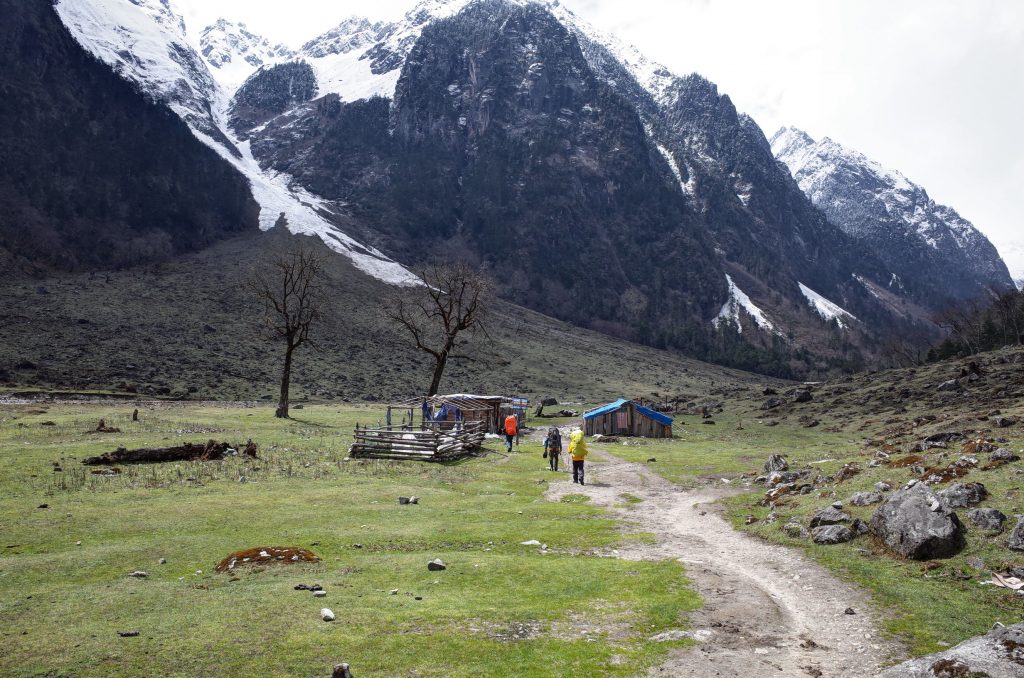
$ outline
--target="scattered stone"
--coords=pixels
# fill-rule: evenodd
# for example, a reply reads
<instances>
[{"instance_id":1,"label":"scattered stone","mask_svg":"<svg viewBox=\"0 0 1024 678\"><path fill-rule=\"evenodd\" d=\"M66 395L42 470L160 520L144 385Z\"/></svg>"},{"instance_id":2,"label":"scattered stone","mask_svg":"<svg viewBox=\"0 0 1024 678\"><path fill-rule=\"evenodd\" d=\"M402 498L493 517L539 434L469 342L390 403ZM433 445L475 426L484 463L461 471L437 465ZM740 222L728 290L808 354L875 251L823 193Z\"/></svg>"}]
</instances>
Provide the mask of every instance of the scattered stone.
<instances>
[{"instance_id":1,"label":"scattered stone","mask_svg":"<svg viewBox=\"0 0 1024 678\"><path fill-rule=\"evenodd\" d=\"M1014 462L1020 460L1020 456L1005 448L999 448L990 454L990 461Z\"/></svg>"},{"instance_id":2,"label":"scattered stone","mask_svg":"<svg viewBox=\"0 0 1024 678\"><path fill-rule=\"evenodd\" d=\"M788 471L777 471L769 474L764 483L769 487L774 487L781 484L790 484L799 479L799 475L796 473Z\"/></svg>"},{"instance_id":3,"label":"scattered stone","mask_svg":"<svg viewBox=\"0 0 1024 678\"><path fill-rule=\"evenodd\" d=\"M414 505L418 505L419 501L419 497L413 496L409 498L409 504Z\"/></svg>"},{"instance_id":4,"label":"scattered stone","mask_svg":"<svg viewBox=\"0 0 1024 678\"><path fill-rule=\"evenodd\" d=\"M166 558L161 558L158 560L158 564L163 565L167 563L167 562Z\"/></svg>"},{"instance_id":5,"label":"scattered stone","mask_svg":"<svg viewBox=\"0 0 1024 678\"><path fill-rule=\"evenodd\" d=\"M399 589L393 589L389 591L389 595L393 596L397 596L399 592Z\"/></svg>"},{"instance_id":6,"label":"scattered stone","mask_svg":"<svg viewBox=\"0 0 1024 678\"><path fill-rule=\"evenodd\" d=\"M946 651L914 659L888 669L879 674L879 678L969 678L973 676L1014 677L1023 675L1024 652L1024 623L1011 626L997 626L985 635L972 638Z\"/></svg>"},{"instance_id":7,"label":"scattered stone","mask_svg":"<svg viewBox=\"0 0 1024 678\"><path fill-rule=\"evenodd\" d=\"M764 472L769 475L775 472L779 472L788 471L789 467L788 462L780 455L772 454L764 464Z\"/></svg>"},{"instance_id":8,"label":"scattered stone","mask_svg":"<svg viewBox=\"0 0 1024 678\"><path fill-rule=\"evenodd\" d=\"M647 458L647 463L654 463L657 461L656 458L649 458L648 460Z\"/></svg>"},{"instance_id":9,"label":"scattered stone","mask_svg":"<svg viewBox=\"0 0 1024 678\"><path fill-rule=\"evenodd\" d=\"M315 584L311 586L310 585L309 590L315 592L323 590L323 586L319 584Z\"/></svg>"},{"instance_id":10,"label":"scattered stone","mask_svg":"<svg viewBox=\"0 0 1024 678\"><path fill-rule=\"evenodd\" d=\"M799 522L787 522L781 529L789 536L793 538L806 538L808 534L804 527Z\"/></svg>"},{"instance_id":11,"label":"scattered stone","mask_svg":"<svg viewBox=\"0 0 1024 678\"><path fill-rule=\"evenodd\" d=\"M307 591L312 590L310 586L302 583L296 585L292 588L295 590L303 591Z\"/></svg>"},{"instance_id":12,"label":"scattered stone","mask_svg":"<svg viewBox=\"0 0 1024 678\"><path fill-rule=\"evenodd\" d=\"M313 596L318 598L327 596L327 592L322 590L318 590L320 591L315 591L313 592Z\"/></svg>"},{"instance_id":13,"label":"scattered stone","mask_svg":"<svg viewBox=\"0 0 1024 678\"><path fill-rule=\"evenodd\" d=\"M844 614L847 615L854 615L856 614L855 610L851 607L849 607L845 609Z\"/></svg>"},{"instance_id":14,"label":"scattered stone","mask_svg":"<svg viewBox=\"0 0 1024 678\"><path fill-rule=\"evenodd\" d=\"M778 514L774 511L770 511L764 520L764 524L769 525L773 524L777 522L779 518Z\"/></svg>"},{"instance_id":15,"label":"scattered stone","mask_svg":"<svg viewBox=\"0 0 1024 678\"><path fill-rule=\"evenodd\" d=\"M435 559L430 561L427 566L429 571L442 571L447 569L446 564L440 559Z\"/></svg>"},{"instance_id":16,"label":"scattered stone","mask_svg":"<svg viewBox=\"0 0 1024 678\"><path fill-rule=\"evenodd\" d=\"M398 499L399 504L402 505L406 505L410 503L410 498L408 497L400 496Z\"/></svg>"},{"instance_id":17,"label":"scattered stone","mask_svg":"<svg viewBox=\"0 0 1024 678\"><path fill-rule=\"evenodd\" d=\"M937 391L942 392L957 392L961 390L961 385L958 379L954 379L941 383L937 389Z\"/></svg>"},{"instance_id":18,"label":"scattered stone","mask_svg":"<svg viewBox=\"0 0 1024 678\"><path fill-rule=\"evenodd\" d=\"M831 507L835 509L840 510L843 508L843 502L839 501L838 501L831 503Z\"/></svg>"},{"instance_id":19,"label":"scattered stone","mask_svg":"<svg viewBox=\"0 0 1024 678\"><path fill-rule=\"evenodd\" d=\"M745 516L745 524L747 525L751 525L757 522L758 522L758 518L751 514L749 514Z\"/></svg>"},{"instance_id":20,"label":"scattered stone","mask_svg":"<svg viewBox=\"0 0 1024 678\"><path fill-rule=\"evenodd\" d=\"M132 572L127 576L137 578L144 578L148 577L148 572L139 570Z\"/></svg>"},{"instance_id":21,"label":"scattered stone","mask_svg":"<svg viewBox=\"0 0 1024 678\"><path fill-rule=\"evenodd\" d=\"M45 503L41 504L36 508L41 509L47 509L49 508L49 504Z\"/></svg>"},{"instance_id":22,"label":"scattered stone","mask_svg":"<svg viewBox=\"0 0 1024 678\"><path fill-rule=\"evenodd\" d=\"M118 631L118 635L121 637L136 637L140 635L140 632L137 630L127 630L123 631Z\"/></svg>"},{"instance_id":23,"label":"scattered stone","mask_svg":"<svg viewBox=\"0 0 1024 678\"><path fill-rule=\"evenodd\" d=\"M1024 551L1024 515L1018 519L1018 523L1014 528L1010 535L1007 546L1011 549L1017 551Z\"/></svg>"},{"instance_id":24,"label":"scattered stone","mask_svg":"<svg viewBox=\"0 0 1024 678\"><path fill-rule=\"evenodd\" d=\"M879 503L884 499L880 491L875 491L873 492L859 492L852 495L849 501L850 504L856 506L867 506Z\"/></svg>"},{"instance_id":25,"label":"scattered stone","mask_svg":"<svg viewBox=\"0 0 1024 678\"><path fill-rule=\"evenodd\" d=\"M828 525L823 525L813 528L811 532L811 538L816 544L833 545L852 541L855 537L854 533L848 528L841 525L830 524Z\"/></svg>"},{"instance_id":26,"label":"scattered stone","mask_svg":"<svg viewBox=\"0 0 1024 678\"><path fill-rule=\"evenodd\" d=\"M886 482L879 482L875 484L875 489L880 492L888 492L892 490L892 486Z\"/></svg>"},{"instance_id":27,"label":"scattered stone","mask_svg":"<svg viewBox=\"0 0 1024 678\"><path fill-rule=\"evenodd\" d=\"M936 494L951 508L966 508L977 504L984 500L988 495L986 488L980 483L956 483Z\"/></svg>"},{"instance_id":28,"label":"scattered stone","mask_svg":"<svg viewBox=\"0 0 1024 678\"><path fill-rule=\"evenodd\" d=\"M870 533L870 528L868 524L860 518L855 518L851 526L852 531L857 535L862 535Z\"/></svg>"},{"instance_id":29,"label":"scattered stone","mask_svg":"<svg viewBox=\"0 0 1024 678\"><path fill-rule=\"evenodd\" d=\"M993 425L999 428L1006 428L1014 426L1020 421L1017 417L996 417L991 420Z\"/></svg>"},{"instance_id":30,"label":"scattered stone","mask_svg":"<svg viewBox=\"0 0 1024 678\"><path fill-rule=\"evenodd\" d=\"M894 493L875 511L870 524L871 532L891 550L904 557L916 560L926 560L954 555L963 547L965 530L957 515L948 507L923 483L917 483L911 487Z\"/></svg>"},{"instance_id":31,"label":"scattered stone","mask_svg":"<svg viewBox=\"0 0 1024 678\"><path fill-rule=\"evenodd\" d=\"M818 512L813 516L810 522L811 529L822 526L836 525L842 523L850 522L852 519L850 515L834 507L830 507Z\"/></svg>"},{"instance_id":32,"label":"scattered stone","mask_svg":"<svg viewBox=\"0 0 1024 678\"><path fill-rule=\"evenodd\" d=\"M796 392L794 398L794 402L799 403L807 403L813 401L813 394L808 390L800 390Z\"/></svg>"},{"instance_id":33,"label":"scattered stone","mask_svg":"<svg viewBox=\"0 0 1024 678\"><path fill-rule=\"evenodd\" d=\"M343 663L333 666L332 678L353 678L350 668L348 663Z\"/></svg>"},{"instance_id":34,"label":"scattered stone","mask_svg":"<svg viewBox=\"0 0 1024 678\"><path fill-rule=\"evenodd\" d=\"M774 409L779 407L785 404L784 400L778 397L770 397L762 403L761 409L766 411Z\"/></svg>"},{"instance_id":35,"label":"scattered stone","mask_svg":"<svg viewBox=\"0 0 1024 678\"><path fill-rule=\"evenodd\" d=\"M540 546L541 542L537 540L533 539L529 540L525 541L519 543L522 545L527 546Z\"/></svg>"},{"instance_id":36,"label":"scattered stone","mask_svg":"<svg viewBox=\"0 0 1024 678\"><path fill-rule=\"evenodd\" d=\"M979 528L992 532L1001 532L1007 517L1000 510L993 508L976 508L968 512L967 516L970 523Z\"/></svg>"},{"instance_id":37,"label":"scattered stone","mask_svg":"<svg viewBox=\"0 0 1024 678\"><path fill-rule=\"evenodd\" d=\"M322 620L326 622L332 622L336 619L335 615L331 609L327 608L322 608L320 612Z\"/></svg>"}]
</instances>

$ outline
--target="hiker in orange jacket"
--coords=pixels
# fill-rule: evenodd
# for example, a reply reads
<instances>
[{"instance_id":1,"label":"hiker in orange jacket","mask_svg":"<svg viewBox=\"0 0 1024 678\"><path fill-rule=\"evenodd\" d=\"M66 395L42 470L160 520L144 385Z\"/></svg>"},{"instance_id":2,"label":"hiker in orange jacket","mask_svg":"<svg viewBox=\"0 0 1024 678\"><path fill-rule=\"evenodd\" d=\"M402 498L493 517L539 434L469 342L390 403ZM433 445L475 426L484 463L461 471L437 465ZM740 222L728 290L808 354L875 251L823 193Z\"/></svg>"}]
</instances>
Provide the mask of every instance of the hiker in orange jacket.
<instances>
[{"instance_id":1,"label":"hiker in orange jacket","mask_svg":"<svg viewBox=\"0 0 1024 678\"><path fill-rule=\"evenodd\" d=\"M505 435L507 452L511 453L514 440L515 440L518 432L518 417L514 414L510 414L505 418L504 425L504 431Z\"/></svg>"},{"instance_id":2,"label":"hiker in orange jacket","mask_svg":"<svg viewBox=\"0 0 1024 678\"><path fill-rule=\"evenodd\" d=\"M584 478L584 462L588 454L588 450L584 434L582 430L576 429L570 435L570 440L568 451L572 461L573 478L573 482L581 485L585 485Z\"/></svg>"}]
</instances>

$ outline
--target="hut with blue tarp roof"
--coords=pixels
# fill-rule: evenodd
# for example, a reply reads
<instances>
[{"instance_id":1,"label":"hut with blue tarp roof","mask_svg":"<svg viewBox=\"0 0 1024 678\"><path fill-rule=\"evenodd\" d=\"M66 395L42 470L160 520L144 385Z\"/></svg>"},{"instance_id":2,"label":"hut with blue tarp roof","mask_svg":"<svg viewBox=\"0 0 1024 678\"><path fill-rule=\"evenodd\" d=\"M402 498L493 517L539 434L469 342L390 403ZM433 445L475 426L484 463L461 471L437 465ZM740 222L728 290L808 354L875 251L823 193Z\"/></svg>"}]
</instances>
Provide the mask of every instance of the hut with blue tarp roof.
<instances>
[{"instance_id":1,"label":"hut with blue tarp roof","mask_svg":"<svg viewBox=\"0 0 1024 678\"><path fill-rule=\"evenodd\" d=\"M664 414L644 406L632 400L621 399L584 413L584 433L590 436L599 434L604 435L629 436L651 438L671 438L673 419Z\"/></svg>"}]
</instances>

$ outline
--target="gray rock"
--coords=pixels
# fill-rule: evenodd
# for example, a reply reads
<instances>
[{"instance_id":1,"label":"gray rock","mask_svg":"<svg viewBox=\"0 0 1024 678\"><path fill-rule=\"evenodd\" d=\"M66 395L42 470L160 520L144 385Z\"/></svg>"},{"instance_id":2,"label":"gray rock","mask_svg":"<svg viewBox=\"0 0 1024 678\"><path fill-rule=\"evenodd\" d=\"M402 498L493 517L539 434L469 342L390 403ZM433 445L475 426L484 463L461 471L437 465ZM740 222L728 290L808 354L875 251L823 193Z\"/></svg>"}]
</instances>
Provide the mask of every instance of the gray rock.
<instances>
[{"instance_id":1,"label":"gray rock","mask_svg":"<svg viewBox=\"0 0 1024 678\"><path fill-rule=\"evenodd\" d=\"M989 676L993 678L1024 678L1024 623L1011 626L998 626L985 635L972 638L947 651L914 659L881 672L878 678L955 678L973 676Z\"/></svg>"},{"instance_id":2,"label":"gray rock","mask_svg":"<svg viewBox=\"0 0 1024 678\"><path fill-rule=\"evenodd\" d=\"M878 491L872 492L859 492L854 494L849 500L849 504L856 506L867 506L879 503L883 500L882 494Z\"/></svg>"},{"instance_id":3,"label":"gray rock","mask_svg":"<svg viewBox=\"0 0 1024 678\"><path fill-rule=\"evenodd\" d=\"M992 420L993 425L999 428L1006 428L1014 426L1020 421L1017 417L997 417Z\"/></svg>"},{"instance_id":4,"label":"gray rock","mask_svg":"<svg viewBox=\"0 0 1024 678\"><path fill-rule=\"evenodd\" d=\"M1020 460L1020 456L1005 448L999 448L990 454L990 461L997 461L1014 462Z\"/></svg>"},{"instance_id":5,"label":"gray rock","mask_svg":"<svg viewBox=\"0 0 1024 678\"><path fill-rule=\"evenodd\" d=\"M862 535L870 533L870 528L868 524L860 518L855 518L851 526L851 530L857 535Z\"/></svg>"},{"instance_id":6,"label":"gray rock","mask_svg":"<svg viewBox=\"0 0 1024 678\"><path fill-rule=\"evenodd\" d=\"M945 504L951 508L966 508L977 504L984 500L988 495L986 488L980 483L956 483L947 488L937 493L940 498Z\"/></svg>"},{"instance_id":7,"label":"gray rock","mask_svg":"<svg viewBox=\"0 0 1024 678\"><path fill-rule=\"evenodd\" d=\"M768 459L763 466L765 474L769 475L775 472L779 472L788 471L789 467L788 463L781 455L773 454Z\"/></svg>"},{"instance_id":8,"label":"gray rock","mask_svg":"<svg viewBox=\"0 0 1024 678\"><path fill-rule=\"evenodd\" d=\"M833 507L829 507L819 512L813 516L810 522L811 529L821 526L833 525L850 522L852 519L850 515L840 510Z\"/></svg>"},{"instance_id":9,"label":"gray rock","mask_svg":"<svg viewBox=\"0 0 1024 678\"><path fill-rule=\"evenodd\" d=\"M326 622L332 622L336 619L335 615L331 609L327 608L322 608L320 612L322 620Z\"/></svg>"},{"instance_id":10,"label":"gray rock","mask_svg":"<svg viewBox=\"0 0 1024 678\"><path fill-rule=\"evenodd\" d=\"M139 570L132 572L127 576L137 578L144 578L148 577L148 572Z\"/></svg>"},{"instance_id":11,"label":"gray rock","mask_svg":"<svg viewBox=\"0 0 1024 678\"><path fill-rule=\"evenodd\" d=\"M870 524L871 532L891 550L904 557L916 560L924 560L954 555L963 547L965 529L956 514L947 506L923 483L917 483L911 487L893 493L873 514Z\"/></svg>"},{"instance_id":12,"label":"gray rock","mask_svg":"<svg viewBox=\"0 0 1024 678\"><path fill-rule=\"evenodd\" d=\"M956 392L961 390L961 386L959 380L954 379L946 381L940 384L937 390L940 392Z\"/></svg>"},{"instance_id":13,"label":"gray rock","mask_svg":"<svg viewBox=\"0 0 1024 678\"><path fill-rule=\"evenodd\" d=\"M991 508L977 508L968 512L967 516L970 523L979 528L993 532L1002 532L1007 516L997 509Z\"/></svg>"},{"instance_id":14,"label":"gray rock","mask_svg":"<svg viewBox=\"0 0 1024 678\"><path fill-rule=\"evenodd\" d=\"M1018 522L1011 533L1007 544L1008 548L1018 551L1024 551L1024 516L1018 518Z\"/></svg>"},{"instance_id":15,"label":"gray rock","mask_svg":"<svg viewBox=\"0 0 1024 678\"><path fill-rule=\"evenodd\" d=\"M785 404L784 400L778 397L770 397L762 403L761 409L766 411L777 408Z\"/></svg>"},{"instance_id":16,"label":"gray rock","mask_svg":"<svg viewBox=\"0 0 1024 678\"><path fill-rule=\"evenodd\" d=\"M797 522L788 522L782 526L782 530L789 536L793 538L805 538L808 534L807 532L801 524Z\"/></svg>"},{"instance_id":17,"label":"gray rock","mask_svg":"<svg viewBox=\"0 0 1024 678\"><path fill-rule=\"evenodd\" d=\"M797 403L807 403L813 401L813 394L808 390L799 390L795 395L793 400Z\"/></svg>"},{"instance_id":18,"label":"gray rock","mask_svg":"<svg viewBox=\"0 0 1024 678\"><path fill-rule=\"evenodd\" d=\"M447 566L441 559L435 559L430 561L427 566L429 571L441 571L446 570Z\"/></svg>"},{"instance_id":19,"label":"gray rock","mask_svg":"<svg viewBox=\"0 0 1024 678\"><path fill-rule=\"evenodd\" d=\"M327 592L322 590L318 590L320 591L315 591L313 592L313 596L318 598L327 596Z\"/></svg>"},{"instance_id":20,"label":"gray rock","mask_svg":"<svg viewBox=\"0 0 1024 678\"><path fill-rule=\"evenodd\" d=\"M875 484L875 489L880 492L888 492L892 490L892 486L886 482L879 482Z\"/></svg>"},{"instance_id":21,"label":"gray rock","mask_svg":"<svg viewBox=\"0 0 1024 678\"><path fill-rule=\"evenodd\" d=\"M811 538L816 544L832 545L849 542L855 538L855 533L845 526L832 524L834 525L824 525L813 528L811 532Z\"/></svg>"},{"instance_id":22,"label":"gray rock","mask_svg":"<svg viewBox=\"0 0 1024 678\"><path fill-rule=\"evenodd\" d=\"M796 473L788 471L777 471L769 474L766 480L766 486L771 487L781 484L789 484L794 482L799 479L799 475Z\"/></svg>"}]
</instances>

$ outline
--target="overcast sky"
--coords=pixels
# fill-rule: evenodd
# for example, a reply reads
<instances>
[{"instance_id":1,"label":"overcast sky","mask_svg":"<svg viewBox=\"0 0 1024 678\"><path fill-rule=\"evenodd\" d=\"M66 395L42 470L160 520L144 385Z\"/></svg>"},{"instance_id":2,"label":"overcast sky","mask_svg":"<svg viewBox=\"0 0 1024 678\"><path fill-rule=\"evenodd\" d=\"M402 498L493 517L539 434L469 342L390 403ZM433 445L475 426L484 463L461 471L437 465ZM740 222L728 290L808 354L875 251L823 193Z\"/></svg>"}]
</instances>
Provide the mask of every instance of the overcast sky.
<instances>
[{"instance_id":1,"label":"overcast sky","mask_svg":"<svg viewBox=\"0 0 1024 678\"><path fill-rule=\"evenodd\" d=\"M817 138L828 136L900 172L926 188L933 199L952 206L989 236L1001 250L1015 275L1024 278L1024 221L1018 205L1024 189L1024 139L1020 122L1024 108L1024 2L1013 0L636 0L562 0L563 4L602 30L615 34L680 75L695 71L716 82L741 110L753 115L769 137L780 125L795 125ZM266 37L296 46L353 14L384 19L397 18L416 3L412 0L286 0L173 0L194 33L220 16L241 21Z\"/></svg>"}]
</instances>

